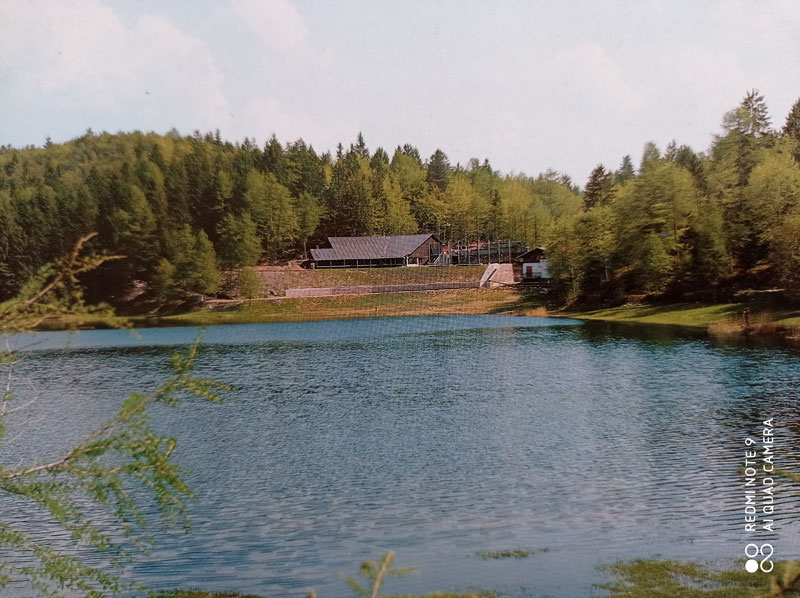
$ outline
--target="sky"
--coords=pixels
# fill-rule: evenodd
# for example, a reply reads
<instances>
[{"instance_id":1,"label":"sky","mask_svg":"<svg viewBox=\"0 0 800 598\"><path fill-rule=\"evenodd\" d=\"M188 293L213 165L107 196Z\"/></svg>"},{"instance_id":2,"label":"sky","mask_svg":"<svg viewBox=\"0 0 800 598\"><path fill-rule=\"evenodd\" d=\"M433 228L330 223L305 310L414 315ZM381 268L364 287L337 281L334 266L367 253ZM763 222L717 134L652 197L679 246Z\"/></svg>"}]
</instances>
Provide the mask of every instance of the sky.
<instances>
[{"instance_id":1,"label":"sky","mask_svg":"<svg viewBox=\"0 0 800 598\"><path fill-rule=\"evenodd\" d=\"M638 164L644 142L652 141L662 148L672 139L704 152L719 132L722 117L753 87L764 95L775 127L780 128L800 92L800 8L794 0L662 0L601 1L445 0L71 0L0 0L0 145L42 145L48 137L59 143L92 131L219 131L226 140L254 139L261 144L274 133L283 143L300 137L320 151L333 150L340 141L347 147L361 131L371 151L381 146L391 154L395 147L410 142L426 157L441 148L455 165L476 157L503 172L536 175L550 168L569 175L581 186L598 162L615 170L626 153Z\"/></svg>"}]
</instances>

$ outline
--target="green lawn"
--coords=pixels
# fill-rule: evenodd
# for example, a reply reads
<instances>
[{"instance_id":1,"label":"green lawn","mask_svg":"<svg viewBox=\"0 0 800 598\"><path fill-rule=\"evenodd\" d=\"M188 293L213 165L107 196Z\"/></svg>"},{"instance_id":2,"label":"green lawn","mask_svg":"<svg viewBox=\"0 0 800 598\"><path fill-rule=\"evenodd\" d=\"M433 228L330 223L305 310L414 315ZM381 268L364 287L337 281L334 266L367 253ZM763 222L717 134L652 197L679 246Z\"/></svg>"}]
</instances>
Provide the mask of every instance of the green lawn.
<instances>
[{"instance_id":1,"label":"green lawn","mask_svg":"<svg viewBox=\"0 0 800 598\"><path fill-rule=\"evenodd\" d=\"M135 326L159 325L208 325L241 323L303 321L382 316L464 314L501 313L504 307L510 308L518 302L518 295L514 290L502 288L492 289L466 289L357 295L271 300L260 300L238 303L212 310L201 310L178 315L156 318L131 318Z\"/></svg>"},{"instance_id":2,"label":"green lawn","mask_svg":"<svg viewBox=\"0 0 800 598\"><path fill-rule=\"evenodd\" d=\"M576 312L565 311L558 314L581 319L675 325L694 327L723 331L731 331L742 327L745 321L743 310L748 307L751 312L749 318L750 324L757 329L764 326L787 328L800 327L800 310L774 308L770 303L753 303L730 303L718 304L682 303L666 305L640 305Z\"/></svg>"},{"instance_id":3,"label":"green lawn","mask_svg":"<svg viewBox=\"0 0 800 598\"><path fill-rule=\"evenodd\" d=\"M744 322L743 309L750 308L750 332L767 335L794 336L800 331L800 309L777 308L769 302L728 303L718 304L682 303L666 305L634 305L587 311L545 310L546 296L519 293L513 288L501 287L493 289L462 289L303 298L263 299L240 302L224 303L213 309L203 309L175 315L130 317L127 321L135 327L160 326L188 326L320 320L384 316L466 314L498 314L557 317L703 328L713 334L741 333ZM336 276L348 277L355 271L318 271L323 277ZM52 320L46 323L42 328L61 329L67 327L68 322ZM406 272L442 272L446 268L406 268ZM80 324L86 327L107 327L107 323L86 321ZM386 276L401 269L384 269ZM378 270L357 272L375 275ZM464 275L468 274L469 267L463 267Z\"/></svg>"}]
</instances>

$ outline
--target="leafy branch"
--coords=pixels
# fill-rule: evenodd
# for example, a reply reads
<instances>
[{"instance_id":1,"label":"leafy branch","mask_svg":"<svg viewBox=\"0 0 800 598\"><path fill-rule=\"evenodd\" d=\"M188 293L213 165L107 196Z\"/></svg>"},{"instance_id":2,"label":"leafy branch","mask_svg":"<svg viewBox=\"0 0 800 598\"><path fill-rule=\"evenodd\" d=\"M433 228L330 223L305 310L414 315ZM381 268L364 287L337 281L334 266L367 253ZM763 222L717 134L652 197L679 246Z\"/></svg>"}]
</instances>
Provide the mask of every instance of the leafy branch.
<instances>
[{"instance_id":1,"label":"leafy branch","mask_svg":"<svg viewBox=\"0 0 800 598\"><path fill-rule=\"evenodd\" d=\"M371 586L363 587L354 579L350 577L346 578L346 582L354 591L357 596L362 596L366 598L378 598L378 593L387 575L397 575L395 576L407 575L413 572L415 568L394 568L393 565L395 557L395 551L389 551L382 556L378 564L373 561L366 561L362 563L359 573L372 582Z\"/></svg>"},{"instance_id":2,"label":"leafy branch","mask_svg":"<svg viewBox=\"0 0 800 598\"><path fill-rule=\"evenodd\" d=\"M12 467L0 464L0 494L36 516L36 521L51 529L54 525L69 532L70 546L62 551L53 548L44 533L18 529L16 524L0 519L0 545L9 556L0 562L0 588L23 578L45 596L62 596L65 589L93 598L136 585L123 583L119 574L135 551L146 551L153 539L147 534L148 522L140 503L143 499L154 502L164 525L179 521L188 529L185 502L193 496L172 458L177 440L157 432L150 425L149 408L157 403L175 407L191 396L218 403L231 387L208 378L196 377L193 372L199 349L199 340L183 355L172 356L171 376L150 394L132 393L123 403L118 413L62 454L39 462L21 463ZM76 276L101 264L108 256L81 256L81 249L91 237L80 239L72 253L55 266L43 268L18 297L0 305L0 335L35 329L44 319L54 316L111 316L109 308L86 307ZM12 368L21 360L8 345L0 357L0 367L7 368L0 404L0 454L7 448L6 429L7 416L31 406L33 401L14 407ZM90 547L105 557L109 566L90 567L77 557L80 547Z\"/></svg>"},{"instance_id":3,"label":"leafy branch","mask_svg":"<svg viewBox=\"0 0 800 598\"><path fill-rule=\"evenodd\" d=\"M0 334L29 331L37 328L45 319L71 316L79 319L91 316L109 321L114 315L107 305L90 306L85 303L83 293L78 280L78 275L94 269L109 260L122 259L120 255L85 255L81 253L84 247L97 233L93 233L79 239L70 253L62 259L54 263L43 266L22 288L17 296L0 304Z\"/></svg>"}]
</instances>

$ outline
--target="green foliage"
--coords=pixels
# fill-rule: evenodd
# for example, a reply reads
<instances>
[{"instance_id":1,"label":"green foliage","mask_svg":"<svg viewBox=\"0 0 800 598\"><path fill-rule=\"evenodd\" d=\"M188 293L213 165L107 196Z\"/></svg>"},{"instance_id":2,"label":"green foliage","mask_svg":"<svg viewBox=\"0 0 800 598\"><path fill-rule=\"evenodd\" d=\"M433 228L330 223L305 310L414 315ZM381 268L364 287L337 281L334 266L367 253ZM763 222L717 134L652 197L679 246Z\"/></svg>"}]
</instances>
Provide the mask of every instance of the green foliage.
<instances>
[{"instance_id":1,"label":"green foliage","mask_svg":"<svg viewBox=\"0 0 800 598\"><path fill-rule=\"evenodd\" d=\"M430 158L427 167L426 182L442 191L446 189L449 181L451 170L449 161L445 153L437 149Z\"/></svg>"},{"instance_id":2,"label":"green foliage","mask_svg":"<svg viewBox=\"0 0 800 598\"><path fill-rule=\"evenodd\" d=\"M552 233L553 239L548 248L548 271L553 279L556 292L568 304L575 302L584 292L584 282L585 274L583 265L582 241L577 232L576 224L577 218L569 219L557 224Z\"/></svg>"},{"instance_id":3,"label":"green foliage","mask_svg":"<svg viewBox=\"0 0 800 598\"><path fill-rule=\"evenodd\" d=\"M162 258L159 262L151 278L151 289L154 296L159 302L165 302L175 298L179 293L175 279L175 267L167 258Z\"/></svg>"},{"instance_id":4,"label":"green foliage","mask_svg":"<svg viewBox=\"0 0 800 598\"><path fill-rule=\"evenodd\" d=\"M440 222L445 226L452 238L457 239L475 238L480 235L483 228L482 224L488 211L488 205L471 183L469 177L460 173L453 177L442 196L442 200L446 206L446 211L444 217Z\"/></svg>"},{"instance_id":5,"label":"green foliage","mask_svg":"<svg viewBox=\"0 0 800 598\"><path fill-rule=\"evenodd\" d=\"M147 532L148 521L140 504L142 492L156 505L165 524L178 522L188 526L184 501L192 496L172 458L176 444L175 439L157 432L150 424L149 408L156 403L175 406L191 396L219 402L221 392L230 388L213 380L195 377L192 372L198 351L196 343L185 355L175 355L171 361L172 376L149 394L133 393L122 404L118 413L70 448L40 460L0 466L0 495L36 508L43 520L68 532L74 547L90 547L110 564L111 569L90 566L70 552L60 552L48 545L49 533L21 531L14 522L0 521L0 546L3 552L23 556L22 562L15 559L0 562L0 588L17 579L27 579L35 589L47 596L78 595L94 598L115 593L132 584L123 583L119 574L133 555L147 548L150 541ZM104 258L83 257L78 254L86 239L82 239L68 257L52 267L44 269L25 286L20 296L0 305L0 334L31 330L47 317L69 315L97 317L97 310L87 307L77 286L76 275L101 263ZM18 357L7 351L0 360L7 384L0 400L0 452L17 435L9 415L31 409L32 403L20 403L13 387L13 369Z\"/></svg>"},{"instance_id":6,"label":"green foliage","mask_svg":"<svg viewBox=\"0 0 800 598\"><path fill-rule=\"evenodd\" d=\"M767 243L772 237L775 230L792 210L800 209L800 170L790 154L772 151L765 154L763 160L753 168L744 191L744 195L748 212L748 219L751 224L751 233Z\"/></svg>"},{"instance_id":7,"label":"green foliage","mask_svg":"<svg viewBox=\"0 0 800 598\"><path fill-rule=\"evenodd\" d=\"M771 258L776 268L779 280L792 298L800 301L800 208L789 215L772 229Z\"/></svg>"},{"instance_id":8,"label":"green foliage","mask_svg":"<svg viewBox=\"0 0 800 598\"><path fill-rule=\"evenodd\" d=\"M257 264L263 252L271 263L307 256L307 246L324 243L326 236L438 233L443 241L504 238L547 247L560 297L607 302L640 293L714 293L729 280L787 289L795 299L800 273L792 268L790 218L800 207L800 101L794 106L780 135L771 130L765 99L753 89L723 118L723 131L704 155L672 140L662 152L652 141L644 146L638 172L627 155L614 173L600 165L592 171L582 195L567 175L549 170L536 177L500 174L485 160L470 159L466 167L450 165L444 152L437 149L425 163L412 145L398 146L391 157L380 147L371 155L362 135L347 150L340 144L337 155L318 154L301 139L283 146L274 136L261 149L248 140L238 144L223 142L216 135L90 134L64 144L0 150L0 299L10 299L39 268L65 254L77 239L97 229L92 248L125 258L80 277L91 300L121 301L136 279L149 282L157 299L164 302L190 292L214 293L220 282L215 268L233 269ZM760 272L758 280L750 280L750 272Z\"/></svg>"},{"instance_id":9,"label":"green foliage","mask_svg":"<svg viewBox=\"0 0 800 598\"><path fill-rule=\"evenodd\" d=\"M379 594L387 576L402 576L410 574L416 569L412 567L406 568L397 568L393 567L395 555L394 551L389 551L383 555L379 562L367 561L362 563L359 573L366 581L361 583L349 576L345 580L352 590L354 596L366 598L377 598L381 596L385 598L492 598L493 594L483 591L467 594L458 594L450 592L438 592L415 597ZM316 594L312 592L311 597L316 598Z\"/></svg>"},{"instance_id":10,"label":"green foliage","mask_svg":"<svg viewBox=\"0 0 800 598\"><path fill-rule=\"evenodd\" d=\"M791 137L796 140L800 140L800 99L794 103L790 112L787 116L786 121L782 130L783 134Z\"/></svg>"},{"instance_id":11,"label":"green foliage","mask_svg":"<svg viewBox=\"0 0 800 598\"><path fill-rule=\"evenodd\" d=\"M498 184L498 193L501 224L500 228L506 237L523 241L530 247L536 247L545 243L554 221L554 215L545 203L546 199L541 193L537 193L529 182L522 178L515 178L502 181Z\"/></svg>"},{"instance_id":12,"label":"green foliage","mask_svg":"<svg viewBox=\"0 0 800 598\"><path fill-rule=\"evenodd\" d=\"M218 290L221 282L217 266L216 254L214 248L204 231L193 231L188 225L182 229L171 232L166 241L168 254L174 267L172 276L176 291L174 292L212 294ZM158 267L164 268L166 273L170 269L161 262ZM163 284L165 280L159 280L158 284Z\"/></svg>"},{"instance_id":13,"label":"green foliage","mask_svg":"<svg viewBox=\"0 0 800 598\"><path fill-rule=\"evenodd\" d=\"M411 234L417 232L418 226L417 222L411 212L411 207L408 202L404 200L402 189L395 179L390 175L384 179L382 192L383 192L384 203L382 207L382 228L379 232L386 235L407 234Z\"/></svg>"},{"instance_id":14,"label":"green foliage","mask_svg":"<svg viewBox=\"0 0 800 598\"><path fill-rule=\"evenodd\" d=\"M262 291L263 283L261 278L257 272L251 267L245 267L239 272L238 281L238 289L239 295L247 299L251 299L256 298L262 295Z\"/></svg>"},{"instance_id":15,"label":"green foliage","mask_svg":"<svg viewBox=\"0 0 800 598\"><path fill-rule=\"evenodd\" d=\"M634 177L635 173L632 160L630 155L624 156L619 169L615 172L614 179L617 184L623 184Z\"/></svg>"},{"instance_id":16,"label":"green foliage","mask_svg":"<svg viewBox=\"0 0 800 598\"><path fill-rule=\"evenodd\" d=\"M331 182L326 194L326 217L322 227L326 235L357 236L373 234L373 188L368 160L352 150L337 160L333 166Z\"/></svg>"},{"instance_id":17,"label":"green foliage","mask_svg":"<svg viewBox=\"0 0 800 598\"><path fill-rule=\"evenodd\" d=\"M661 154L655 143L651 142L647 142L644 146L639 171L640 175L645 173L648 169L661 163Z\"/></svg>"},{"instance_id":18,"label":"green foliage","mask_svg":"<svg viewBox=\"0 0 800 598\"><path fill-rule=\"evenodd\" d=\"M412 568L397 568L393 567L395 555L394 551L389 551L383 555L377 564L373 561L366 561L362 563L359 573L369 582L364 586L360 585L356 580L350 577L346 578L346 583L350 586L353 591L355 596L361 596L367 598L375 598L380 595L378 593L387 576L392 575L396 576L407 575L415 570Z\"/></svg>"},{"instance_id":19,"label":"green foliage","mask_svg":"<svg viewBox=\"0 0 800 598\"><path fill-rule=\"evenodd\" d=\"M591 173L584 192L584 212L592 209L590 208L607 206L613 199L614 193L613 174L606 171L603 165L598 165Z\"/></svg>"},{"instance_id":20,"label":"green foliage","mask_svg":"<svg viewBox=\"0 0 800 598\"><path fill-rule=\"evenodd\" d=\"M378 565L372 561L363 562L359 572L367 581L366 586L362 586L354 579L348 576L345 580L355 595L372 598L494 598L494 593L483 590L469 593L438 592L417 596L384 595L379 593L387 576L407 575L413 572L415 568L396 568L392 566L395 552L391 551L383 555ZM213 593L196 590L173 590L164 592L150 592L151 598L261 598L257 596L235 594L226 592L220 593ZM308 594L308 598L317 598L317 593L313 590Z\"/></svg>"},{"instance_id":21,"label":"green foliage","mask_svg":"<svg viewBox=\"0 0 800 598\"><path fill-rule=\"evenodd\" d=\"M299 230L299 225L289 189L280 183L274 174L263 174L252 172L247 177L248 189L246 194L247 204L271 263L275 263L279 255L286 251L297 237Z\"/></svg>"},{"instance_id":22,"label":"green foliage","mask_svg":"<svg viewBox=\"0 0 800 598\"><path fill-rule=\"evenodd\" d=\"M656 236L651 234L644 238L638 246L633 258L639 288L645 292L657 292L664 289L664 284L671 272L671 261L664 243Z\"/></svg>"},{"instance_id":23,"label":"green foliage","mask_svg":"<svg viewBox=\"0 0 800 598\"><path fill-rule=\"evenodd\" d=\"M399 146L391 158L380 148L371 156L362 137L335 156L319 155L301 139L283 146L274 136L261 149L248 140L234 145L211 134L184 137L174 131L169 134L90 134L63 144L48 143L44 148L0 149L0 299L11 299L39 268L67 253L77 239L95 230L100 234L91 242L93 249L124 256L120 261L81 276L91 299L121 302L132 293L134 280L149 282L155 299L166 302L189 292L213 293L217 285L210 257L213 251L221 268L232 269L257 263L263 252L272 263L307 255L307 245L323 242L327 235L398 234L437 231L447 239L454 229L462 236L508 238L517 230L537 245L546 238L551 221L574 212L581 199L563 175L534 179L522 176L503 177L476 159L468 171L451 168L443 151L437 150L425 165L413 145ZM503 188L508 182L517 185L516 196L526 213L520 217L512 214ZM454 176L461 177L456 196L443 196Z\"/></svg>"},{"instance_id":24,"label":"green foliage","mask_svg":"<svg viewBox=\"0 0 800 598\"><path fill-rule=\"evenodd\" d=\"M615 598L764 598L780 596L795 596L799 593L800 567L797 563L784 561L775 565L775 571L771 574L746 572L743 567L730 571L712 571L702 565L672 561L635 560L631 562L617 563L606 568L607 573L617 578L617 581L600 585Z\"/></svg>"},{"instance_id":25,"label":"green foliage","mask_svg":"<svg viewBox=\"0 0 800 598\"><path fill-rule=\"evenodd\" d=\"M227 214L220 223L218 230L217 252L219 259L220 266L225 269L246 266L252 266L257 264L262 254L262 244L257 232L257 226L248 213L238 217L233 214Z\"/></svg>"},{"instance_id":26,"label":"green foliage","mask_svg":"<svg viewBox=\"0 0 800 598\"><path fill-rule=\"evenodd\" d=\"M764 98L756 89L749 90L738 106L725 114L723 118L723 128L727 131L734 131L744 134L758 136L762 136L768 133L770 122L768 111Z\"/></svg>"},{"instance_id":27,"label":"green foliage","mask_svg":"<svg viewBox=\"0 0 800 598\"><path fill-rule=\"evenodd\" d=\"M95 235L89 235L80 239L71 253L54 264L43 266L22 288L17 296L0 304L0 334L5 334L28 331L37 328L45 319L52 318L67 317L77 326L85 319L111 320L112 311L106 305L88 306L85 301L83 293L78 281L78 275L94 269L106 261L117 259L117 256L80 256L81 247Z\"/></svg>"},{"instance_id":28,"label":"green foliage","mask_svg":"<svg viewBox=\"0 0 800 598\"><path fill-rule=\"evenodd\" d=\"M324 210L319 198L307 192L302 192L297 199L296 204L296 211L298 219L298 234L303 244L303 257L307 258L307 243L317 230L324 215Z\"/></svg>"}]
</instances>

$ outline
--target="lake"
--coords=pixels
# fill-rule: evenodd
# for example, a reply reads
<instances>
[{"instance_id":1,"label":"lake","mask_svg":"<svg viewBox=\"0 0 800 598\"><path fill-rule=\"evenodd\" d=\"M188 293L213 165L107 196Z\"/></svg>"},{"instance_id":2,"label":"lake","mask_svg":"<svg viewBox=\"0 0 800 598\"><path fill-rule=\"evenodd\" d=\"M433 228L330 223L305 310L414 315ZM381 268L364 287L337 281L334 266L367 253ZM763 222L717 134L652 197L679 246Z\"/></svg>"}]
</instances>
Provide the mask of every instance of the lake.
<instances>
[{"instance_id":1,"label":"lake","mask_svg":"<svg viewBox=\"0 0 800 598\"><path fill-rule=\"evenodd\" d=\"M238 386L222 405L191 401L176 409L155 409L156 427L178 437L177 457L197 498L190 506L191 533L154 527L158 548L131 567L128 575L157 589L185 587L301 597L314 587L321 598L350 595L339 574L356 575L361 562L395 549L399 566L417 566L415 575L388 581L387 594L485 588L513 596L583 597L603 594L593 585L607 580L600 566L634 558L696 559L729 566L744 556L744 439L760 433L762 420L774 418L779 466L800 471L800 354L794 348L728 344L663 328L623 327L566 320L484 315L392 318L211 327L205 330L197 372ZM37 393L35 432L20 440L1 460L5 465L25 454L51 457L117 410L126 393L151 389L166 376L168 357L194 340L199 332L190 328L26 334L12 339L26 357L14 372L22 395ZM777 558L800 558L800 485L778 480L773 543ZM528 559L485 559L481 552L528 549ZM40 524L20 511L16 524L29 529Z\"/></svg>"}]
</instances>

